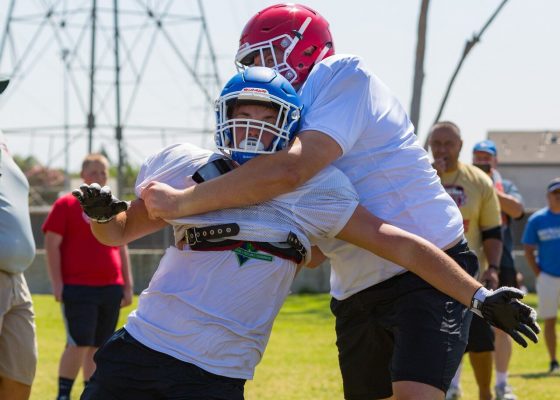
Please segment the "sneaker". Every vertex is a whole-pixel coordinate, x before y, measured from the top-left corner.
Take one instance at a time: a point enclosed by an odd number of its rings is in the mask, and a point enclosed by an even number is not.
[[[550,362],[550,366],[549,373],[556,373],[560,372],[560,366],[558,362],[558,361],[555,360]]]
[[[495,390],[496,396],[495,400],[516,400],[517,398],[518,397],[513,394],[512,387],[504,383],[504,384],[495,386]]]
[[[450,386],[447,392],[446,393],[445,400],[457,400],[461,398],[462,393],[460,388],[456,386]]]

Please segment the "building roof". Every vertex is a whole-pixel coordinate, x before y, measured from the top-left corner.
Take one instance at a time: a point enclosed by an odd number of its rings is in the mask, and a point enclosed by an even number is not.
[[[497,147],[498,159],[500,164],[556,164],[560,165],[560,131],[488,131],[488,139],[494,141]]]

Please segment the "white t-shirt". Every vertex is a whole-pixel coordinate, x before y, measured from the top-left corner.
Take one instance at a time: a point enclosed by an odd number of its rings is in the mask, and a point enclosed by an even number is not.
[[[256,365],[261,359],[275,318],[288,293],[295,274],[296,266],[293,262],[264,253],[253,257],[231,251],[204,251],[180,250],[170,246],[162,259],[148,287],[140,296],[138,307],[129,317],[126,326],[131,335],[150,348],[198,366],[205,370],[219,375],[251,380]],[[294,232],[310,252],[310,241],[316,240],[315,236],[334,237],[345,225],[357,206],[358,196],[346,176],[334,167],[329,167],[294,192],[251,207],[219,211],[168,221],[173,226],[177,241],[181,240],[186,227],[211,225],[236,222],[240,227],[240,234],[231,238],[253,241],[285,241],[289,232]],[[139,197],[142,187],[152,180],[158,180],[178,189],[193,185],[191,174],[216,155],[188,144],[169,146],[145,162],[137,179],[136,192]]]
[[[374,214],[392,224],[427,239],[442,249],[457,240],[463,233],[462,219],[459,210],[443,188],[435,171],[431,166],[426,152],[418,143],[413,126],[403,108],[383,83],[372,73],[366,69],[361,58],[350,55],[333,55],[315,66],[300,91],[304,106],[302,118],[301,131],[310,130],[320,131],[332,137],[342,148],[343,156],[332,163],[346,174],[358,192],[361,204]],[[319,247],[331,260],[331,294],[338,299],[344,299],[364,289],[405,271],[403,268],[359,248],[336,239],[318,241]]]

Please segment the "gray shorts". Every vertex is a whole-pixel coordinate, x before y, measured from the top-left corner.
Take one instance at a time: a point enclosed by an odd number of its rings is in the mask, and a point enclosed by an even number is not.
[[[37,362],[37,347],[35,331],[34,313],[31,296],[23,273],[11,274],[0,271],[0,376],[28,385],[32,384],[35,374]]]

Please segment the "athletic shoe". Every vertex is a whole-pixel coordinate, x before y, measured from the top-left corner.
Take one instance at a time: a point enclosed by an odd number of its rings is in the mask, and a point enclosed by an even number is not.
[[[496,396],[495,400],[517,400],[517,396],[513,395],[512,387],[504,383],[504,384],[495,386],[495,390]]]
[[[556,373],[560,372],[560,366],[558,362],[559,361],[553,360],[555,361],[551,361],[550,364],[549,373]]]
[[[446,393],[445,400],[459,400],[461,397],[462,393],[460,388],[456,386],[450,386],[447,392]]]

